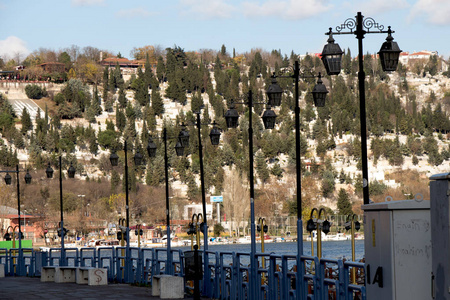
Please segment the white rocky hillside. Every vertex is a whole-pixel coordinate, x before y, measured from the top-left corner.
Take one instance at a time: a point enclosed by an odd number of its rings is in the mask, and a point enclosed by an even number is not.
[[[386,159],[380,158],[375,166],[371,158],[371,153],[369,148],[369,179],[381,181],[390,186],[396,187],[399,183],[386,180],[388,174],[398,170],[416,170],[428,176],[438,173],[446,172],[450,171],[449,161],[445,161],[439,166],[433,166],[428,163],[426,156],[418,157],[420,163],[413,165],[411,157],[405,157],[404,164],[400,167],[396,167],[390,166]],[[450,91],[450,79],[441,75],[430,77],[418,77],[409,72],[407,79],[410,88],[414,91],[417,96],[417,102],[420,108],[425,102],[431,91],[435,93],[438,99],[442,97],[446,91]],[[332,160],[335,169],[339,172],[342,170],[347,174],[354,178],[359,174],[355,161],[346,156],[345,147],[351,139],[358,138],[351,135],[345,135],[340,139],[335,137],[336,149],[327,153]],[[187,105],[184,106],[169,99],[163,97],[165,110],[164,117],[169,119],[174,120],[181,110],[185,112],[190,110],[190,96],[188,96]],[[97,176],[102,176],[96,168],[88,163],[91,158],[95,158],[89,152],[80,150],[77,146],[76,155],[78,159],[83,160],[85,165],[86,173],[91,179]],[[4,93],[12,100],[19,98],[24,98],[23,87],[8,86],[8,88],[0,87],[0,92]],[[103,112],[97,119],[97,123],[91,124],[98,132],[99,128],[106,130],[106,119],[115,120],[115,112],[109,113]],[[172,186],[177,196],[184,196],[188,188],[179,182],[174,182]],[[398,91],[398,86],[399,79],[397,75],[390,75],[391,79],[389,83],[394,91]],[[84,119],[79,118],[74,120],[64,121],[73,125],[81,124],[89,127],[89,123]],[[449,141],[446,137],[441,140],[438,139],[440,151],[445,147],[449,147]],[[308,140],[310,156],[314,156],[316,144],[313,140]],[[279,155],[279,161],[282,168],[287,166],[288,158],[283,155]],[[19,159],[24,162],[28,160],[28,154],[23,150],[19,150]],[[128,91],[126,96],[129,101],[134,101],[134,92]],[[137,121],[136,128],[139,134],[142,129],[142,121]],[[209,105],[208,95],[204,92],[203,97],[204,103]],[[157,118],[157,123],[160,131],[164,119]],[[161,89],[161,95],[164,96],[164,91],[167,87],[167,84],[162,84]],[[332,207],[336,205],[333,201],[323,202]],[[385,135],[384,138],[395,139],[396,135]],[[399,136],[401,142],[405,143],[407,136]],[[109,155],[109,152],[100,150],[98,155],[106,154]],[[52,86],[55,92],[62,86]],[[312,157],[305,157],[303,162],[308,162]],[[301,106],[304,106],[304,100],[301,98]],[[368,140],[369,147],[372,140]],[[212,108],[209,114],[213,114]],[[311,123],[311,128],[315,124]],[[257,179],[257,185],[260,184]]]

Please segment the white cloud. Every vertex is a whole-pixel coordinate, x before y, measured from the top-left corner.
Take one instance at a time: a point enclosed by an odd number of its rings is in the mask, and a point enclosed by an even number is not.
[[[404,9],[410,6],[406,0],[378,0],[376,1],[363,1],[365,2],[356,1],[356,3],[352,5],[354,11],[361,11],[365,15],[373,15],[380,14],[386,12],[390,12],[397,9]]]
[[[191,15],[193,14],[201,18],[211,19],[212,18],[230,18],[235,11],[235,7],[229,4],[224,0],[180,0],[180,4],[185,7],[183,9],[183,14]]]
[[[26,56],[31,52],[27,49],[26,45],[26,42],[15,36],[9,36],[4,40],[0,40],[0,56],[2,56],[2,58],[9,59],[15,59],[19,53],[21,61],[22,60],[26,58]]]
[[[320,14],[331,9],[333,7],[325,0],[287,0],[285,1],[269,0],[261,4],[254,2],[246,2],[242,3],[244,15],[252,17],[258,17],[275,16],[293,20],[309,18]]]
[[[438,25],[450,25],[450,1],[446,0],[418,0],[413,6],[410,13],[409,18],[409,22],[417,18],[424,18],[428,23]]]
[[[105,0],[71,0],[72,5],[77,6],[86,6],[101,5],[105,4]]]
[[[148,17],[152,15],[149,11],[141,7],[140,8],[136,8],[128,9],[121,10],[116,13],[116,17],[123,18],[136,18],[141,17],[139,18],[144,18]]]

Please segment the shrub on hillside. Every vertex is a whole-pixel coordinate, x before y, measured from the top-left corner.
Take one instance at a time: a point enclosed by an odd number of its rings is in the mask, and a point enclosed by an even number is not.
[[[40,99],[45,96],[46,96],[47,92],[46,92],[45,88],[43,89],[39,86],[35,84],[30,84],[25,87],[25,92],[28,98],[33,99]]]

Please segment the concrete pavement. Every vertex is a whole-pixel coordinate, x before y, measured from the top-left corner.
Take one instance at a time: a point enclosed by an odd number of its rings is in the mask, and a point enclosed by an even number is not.
[[[106,286],[97,286],[79,285],[75,283],[65,283],[41,282],[39,277],[34,278],[26,277],[5,277],[0,279],[0,299],[9,300],[48,299],[48,300],[59,299],[82,299],[86,300],[101,299],[103,300],[108,299],[161,299],[158,297],[151,296],[151,288],[134,286],[127,284],[112,284],[110,283]],[[192,299],[192,297],[185,296],[185,299]]]

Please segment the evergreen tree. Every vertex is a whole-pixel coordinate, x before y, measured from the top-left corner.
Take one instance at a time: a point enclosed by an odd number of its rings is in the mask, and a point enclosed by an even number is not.
[[[110,67],[106,66],[103,73],[103,90],[104,90],[108,91],[109,89],[109,68]]]
[[[93,123],[97,122],[96,121],[96,115],[94,107],[91,105],[87,110],[85,114],[85,118],[88,122]]]
[[[123,132],[124,129],[126,125],[126,118],[125,114],[124,114],[122,109],[118,109],[120,108],[116,105],[116,126],[119,131],[119,132]]]
[[[259,152],[257,152],[255,160],[256,165],[256,169],[259,178],[263,184],[268,180],[270,176],[270,172],[267,166],[264,155],[263,154],[260,150]]]
[[[99,99],[98,93],[97,86],[94,87],[94,92],[92,100],[90,107],[92,107],[92,109],[94,113],[95,116],[100,115],[102,111],[100,97]]]
[[[157,62],[157,68],[156,70],[157,74],[157,78],[160,83],[163,83],[165,80],[165,73],[166,66],[165,68],[164,60],[162,56],[159,56]]]
[[[348,215],[353,214],[352,207],[348,193],[344,190],[346,189],[341,188],[339,191],[338,195],[337,206],[339,213],[339,215]]]
[[[135,99],[141,106],[145,106],[149,101],[148,86],[145,81],[144,78],[144,74],[140,68],[138,70],[138,77],[134,83],[135,87],[136,87],[135,94]]]
[[[22,134],[26,134],[27,131],[32,129],[33,128],[31,118],[26,107],[24,107],[22,112],[21,121],[22,125],[21,132]]]
[[[161,116],[162,115],[164,111],[164,107],[163,100],[158,90],[156,89],[152,89],[151,102],[151,106],[153,110],[155,115]]]
[[[227,54],[226,51],[226,46],[223,44],[221,48],[221,54],[224,58]]]
[[[191,110],[193,113],[200,112],[201,108],[203,108],[204,105],[203,100],[201,93],[197,92],[198,93],[194,93],[191,100]]]
[[[127,100],[126,96],[125,91],[122,87],[120,90],[119,88],[118,101],[118,102],[121,108],[125,108],[127,104]]]

